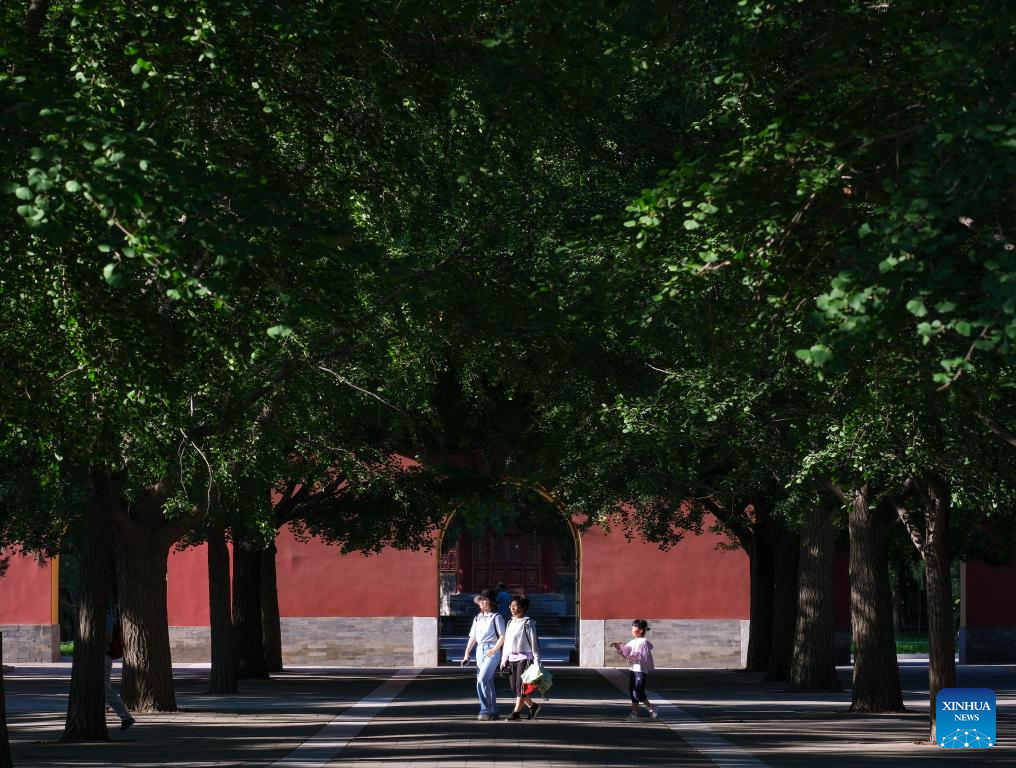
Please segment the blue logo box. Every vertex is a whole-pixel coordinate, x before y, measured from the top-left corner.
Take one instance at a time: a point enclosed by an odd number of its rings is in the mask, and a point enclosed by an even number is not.
[[[986,748],[994,746],[996,742],[996,693],[988,688],[949,688],[940,690],[936,698],[936,738],[940,747],[965,749]]]

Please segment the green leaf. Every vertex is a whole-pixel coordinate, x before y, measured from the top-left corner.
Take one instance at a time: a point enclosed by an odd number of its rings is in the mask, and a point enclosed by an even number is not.
[[[832,351],[829,347],[819,344],[815,344],[809,350],[811,359],[816,366],[820,366],[829,361],[832,357]]]
[[[108,263],[103,269],[103,277],[110,286],[115,287],[121,287],[123,280],[122,275],[118,269],[119,265],[116,263]]]
[[[34,199],[34,194],[31,188],[26,186],[20,186],[15,190],[15,194],[17,198],[26,201]]]
[[[78,192],[81,188],[80,183],[74,180],[70,180],[65,183],[65,187],[66,191],[73,193]]]
[[[927,315],[928,311],[924,304],[923,299],[911,299],[906,305],[906,309],[917,317],[923,317]]]
[[[488,48],[492,48],[500,45],[502,41],[499,39],[488,38],[480,41],[481,45],[482,45]]]
[[[267,329],[267,333],[269,337],[277,339],[284,338],[292,334],[293,330],[291,326],[283,324],[278,324]]]
[[[866,222],[859,227],[858,232],[858,236],[862,239],[867,236],[871,234],[873,230],[869,224]]]

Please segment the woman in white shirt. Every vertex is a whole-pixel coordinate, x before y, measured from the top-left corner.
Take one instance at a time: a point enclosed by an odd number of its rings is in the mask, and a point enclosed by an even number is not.
[[[476,689],[480,704],[479,720],[499,720],[496,707],[496,689],[493,682],[493,676],[500,660],[499,649],[506,631],[504,618],[497,612],[497,592],[489,588],[476,596],[473,601],[480,607],[480,613],[475,616],[470,630],[465,651],[459,666],[466,664],[474,644],[477,648],[476,660],[477,670]]]
[[[523,595],[515,595],[510,601],[510,609],[512,617],[508,623],[505,634],[498,642],[493,651],[497,651],[504,647],[501,663],[502,667],[509,667],[512,686],[517,696],[514,710],[507,719],[516,721],[520,719],[523,703],[528,707],[527,719],[534,719],[540,710],[540,705],[532,700],[530,691],[522,681],[522,674],[531,663],[539,661],[539,647],[538,640],[533,622],[525,613],[529,606],[529,599]]]

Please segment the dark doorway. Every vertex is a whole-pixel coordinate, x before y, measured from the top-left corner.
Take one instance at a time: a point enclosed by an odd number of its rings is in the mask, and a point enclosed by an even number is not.
[[[510,594],[525,594],[531,600],[529,613],[538,629],[545,658],[553,663],[577,663],[577,552],[576,533],[561,511],[535,491],[527,489],[511,489],[492,501],[461,507],[449,522],[442,539],[439,585],[439,647],[448,659],[460,658],[472,619],[478,609],[472,601],[475,594],[503,583]]]

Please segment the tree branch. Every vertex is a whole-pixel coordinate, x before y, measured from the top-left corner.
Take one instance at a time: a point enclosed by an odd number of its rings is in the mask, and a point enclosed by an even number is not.
[[[744,551],[750,555],[753,551],[755,536],[750,522],[745,515],[728,509],[721,504],[715,497],[710,496],[696,500],[734,534]]]
[[[978,406],[974,406],[974,412],[991,431],[1009,445],[1016,449],[1016,435],[1002,424],[986,413]]]
[[[826,478],[822,478],[821,483],[843,503],[849,503],[850,501],[843,489],[836,483]]]
[[[403,415],[407,415],[404,411],[393,405],[377,394],[371,391],[358,386],[334,371],[320,364],[318,369],[331,375],[337,380],[355,390],[375,399],[395,411]]]
[[[907,530],[912,541],[923,559],[925,559],[925,540],[923,534],[913,521],[912,515],[909,511],[900,501],[893,497],[890,497],[890,502]]]

